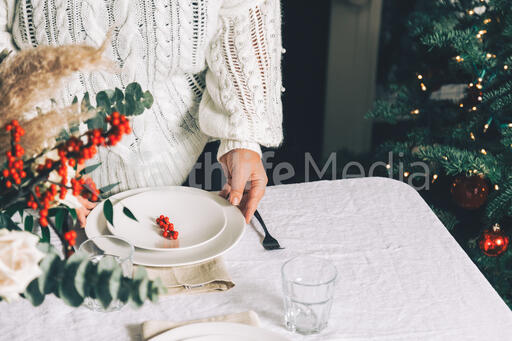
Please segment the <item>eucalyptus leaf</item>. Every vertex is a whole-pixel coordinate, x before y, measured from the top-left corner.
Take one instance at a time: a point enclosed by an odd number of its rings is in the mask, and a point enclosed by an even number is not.
[[[133,305],[138,306],[142,305],[148,296],[148,281],[146,269],[142,267],[138,267],[133,277],[132,288],[131,293],[131,297]]]
[[[90,295],[90,293],[96,284],[97,282],[97,265],[89,261],[90,262],[82,262],[79,266],[76,273],[75,278],[75,282],[74,284],[77,291],[82,297],[86,297]]]
[[[44,300],[44,296],[39,290],[38,282],[35,278],[27,287],[24,293],[23,294],[26,299],[34,306],[38,306],[42,304]]]
[[[59,291],[58,289],[59,297],[67,304],[74,307],[81,305],[83,301],[83,297],[80,295],[75,287],[75,277],[76,273],[82,262],[88,262],[86,255],[79,253],[75,253],[67,260],[65,265],[64,272],[62,278],[59,283]]]
[[[96,296],[102,305],[106,309],[110,305],[112,301],[116,299],[119,291],[122,274],[121,268],[113,256],[106,256],[102,258],[98,264],[98,276],[99,274],[98,282],[95,287]]]
[[[128,217],[133,220],[138,222],[138,220],[129,208],[125,207],[123,207],[123,213]]]
[[[81,106],[87,109],[89,109],[91,108],[90,97],[88,92],[86,92],[83,97],[81,102]]]
[[[42,272],[42,274],[38,277],[38,281],[39,291],[44,294],[47,294],[57,289],[58,283],[58,274],[62,271],[63,263],[59,256],[55,254],[49,254],[40,262],[39,266]]]
[[[150,109],[154,102],[154,99],[152,95],[149,91],[145,91],[143,97],[143,104],[146,109]]]
[[[128,84],[125,90],[126,97],[133,97],[136,99],[137,99],[141,98],[143,94],[141,86],[138,83],[134,82],[129,84]]]
[[[97,107],[100,107],[104,109],[107,113],[107,114],[111,114],[110,109],[111,109],[111,105],[110,100],[106,92],[105,91],[101,91],[96,95],[96,99]]]
[[[113,219],[113,206],[110,200],[108,199],[104,202],[103,207],[103,213],[107,221],[113,226],[114,226]]]

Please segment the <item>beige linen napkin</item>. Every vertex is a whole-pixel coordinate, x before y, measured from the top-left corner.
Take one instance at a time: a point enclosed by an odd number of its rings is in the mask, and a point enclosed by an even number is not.
[[[154,279],[160,277],[163,283],[168,289],[167,295],[173,295],[185,293],[190,294],[202,293],[214,291],[225,291],[231,289],[235,285],[228,274],[223,258],[219,257],[212,260],[197,264],[184,266],[160,268],[152,267],[146,267],[149,279]]]
[[[168,321],[147,321],[142,324],[142,336],[143,340],[147,340],[171,329],[172,329],[189,324],[203,322],[224,322],[239,323],[259,327],[260,323],[258,316],[254,311],[244,312],[226,315],[211,317],[209,318],[177,323]]]

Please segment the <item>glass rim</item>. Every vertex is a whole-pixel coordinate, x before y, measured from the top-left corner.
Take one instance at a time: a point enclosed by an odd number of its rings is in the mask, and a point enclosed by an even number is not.
[[[285,261],[281,267],[281,273],[283,281],[285,281],[296,285],[310,287],[318,286],[327,285],[335,281],[338,275],[338,271],[336,267],[332,261],[328,259],[312,255],[302,254],[303,255],[298,255],[289,259]],[[291,280],[286,278],[284,271],[285,267],[292,261],[296,260],[298,258],[302,257],[306,257],[306,256],[326,262],[334,269],[334,275],[331,279],[321,282],[313,284],[309,283],[299,282],[295,280]]]
[[[83,247],[86,243],[91,242],[93,242],[100,239],[116,239],[125,243],[126,243],[129,248],[129,252],[128,256],[119,258],[122,260],[132,260],[134,253],[135,249],[133,245],[127,240],[125,238],[113,235],[98,235],[87,239],[82,243],[80,245],[77,252],[83,251]],[[106,251],[100,248],[101,250],[105,252]],[[94,244],[99,248],[96,243]]]

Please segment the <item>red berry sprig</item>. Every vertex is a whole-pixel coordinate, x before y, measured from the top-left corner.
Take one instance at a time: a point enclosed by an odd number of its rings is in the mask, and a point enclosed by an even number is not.
[[[175,230],[174,229],[174,224],[170,222],[168,217],[163,215],[160,216],[160,217],[156,219],[157,224],[158,224],[162,231],[162,236],[165,238],[176,240],[178,238],[179,232]]]
[[[131,134],[131,128],[128,120],[125,115],[120,115],[119,112],[113,112],[112,115],[106,117],[106,122],[110,123],[113,127],[109,130],[106,142],[106,144],[110,146],[115,146],[121,139],[124,134]]]
[[[20,139],[25,133],[24,129],[19,124],[18,120],[12,120],[11,123],[6,125],[5,130],[11,134],[11,150],[6,152],[7,162],[8,160],[7,168],[3,169],[1,173],[3,177],[3,185],[8,189],[12,188],[13,184],[20,185],[22,179],[28,176],[24,170],[24,163],[22,158],[24,154],[24,149],[19,143]]]
[[[34,192],[28,197],[27,206],[35,210],[39,210],[40,215],[39,224],[44,227],[48,227],[48,210],[57,197],[64,199],[69,189],[74,196],[81,196],[92,201],[97,201],[99,197],[99,191],[92,180],[86,180],[78,174],[76,178],[71,179],[71,186],[68,188],[68,166],[73,167],[84,164],[86,160],[93,158],[97,152],[97,146],[114,146],[121,140],[124,134],[131,134],[129,120],[118,112],[113,112],[112,115],[106,117],[105,121],[110,123],[110,128],[106,133],[101,129],[95,129],[88,131],[83,137],[72,137],[57,147],[59,159],[55,160],[48,158],[35,169],[39,176],[45,176],[56,170],[62,179],[59,184],[52,183],[49,187],[36,184],[33,188]],[[3,178],[1,184],[8,189],[12,188],[14,184],[20,185],[22,179],[27,176],[22,158],[24,150],[19,143],[20,139],[25,133],[18,121],[14,120],[4,128],[11,133],[11,149],[6,154],[8,162],[8,167],[0,172]]]
[[[77,235],[76,231],[72,230],[67,232],[64,234],[64,239],[68,242],[69,246],[74,246],[76,243],[76,239]]]

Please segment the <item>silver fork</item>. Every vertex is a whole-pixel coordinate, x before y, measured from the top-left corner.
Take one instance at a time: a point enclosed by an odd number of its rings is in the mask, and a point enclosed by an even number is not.
[[[254,215],[259,222],[263,229],[265,233],[265,235],[262,243],[263,247],[267,250],[272,250],[283,249],[277,240],[271,236],[259,212],[256,210],[254,214]]]

